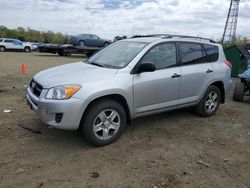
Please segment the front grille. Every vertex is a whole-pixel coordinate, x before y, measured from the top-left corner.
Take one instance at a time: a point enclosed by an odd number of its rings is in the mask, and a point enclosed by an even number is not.
[[[30,86],[31,90],[35,96],[39,97],[43,89],[43,87],[38,83],[32,79],[30,83]]]

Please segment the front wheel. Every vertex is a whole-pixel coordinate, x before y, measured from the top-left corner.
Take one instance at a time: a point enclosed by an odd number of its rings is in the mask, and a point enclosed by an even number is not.
[[[87,111],[84,118],[82,122],[81,129],[84,136],[87,141],[88,142],[93,145],[98,146],[102,146],[107,145],[113,142],[118,139],[121,135],[126,125],[126,113],[123,107],[118,102],[111,100],[103,100],[105,101],[100,101],[91,105]]]
[[[205,94],[201,100],[197,105],[195,108],[195,111],[200,115],[204,117],[208,117],[214,115],[218,109],[221,101],[221,93],[219,88],[215,86],[211,85],[212,86],[209,86]]]

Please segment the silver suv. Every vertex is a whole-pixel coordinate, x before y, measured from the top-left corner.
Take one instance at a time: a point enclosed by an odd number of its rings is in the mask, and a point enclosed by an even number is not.
[[[23,42],[17,39],[5,38],[0,38],[0,52],[3,52],[7,50],[20,50],[26,52],[31,52],[29,51],[34,50],[34,45],[33,47],[32,43],[27,42]]]
[[[85,139],[90,143],[97,146],[107,145],[115,141],[122,133],[125,127],[126,123],[135,118],[181,108],[193,106],[196,112],[202,116],[207,117],[215,114],[220,104],[225,102],[225,95],[232,83],[230,75],[231,71],[231,65],[226,59],[221,45],[207,39],[194,37],[178,36],[167,35],[168,36],[143,37],[124,40],[116,42],[102,50],[86,61],[54,67],[40,72],[34,76],[27,90],[27,100],[29,105],[37,114],[44,123],[57,128],[71,130],[80,130],[83,134]]]

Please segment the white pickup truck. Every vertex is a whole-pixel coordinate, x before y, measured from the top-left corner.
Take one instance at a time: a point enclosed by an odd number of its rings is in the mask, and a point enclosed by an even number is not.
[[[4,38],[0,38],[0,52],[4,52],[6,50],[20,50],[26,52],[30,52],[30,51],[35,49],[35,46],[31,44],[33,43],[23,42],[17,39]]]

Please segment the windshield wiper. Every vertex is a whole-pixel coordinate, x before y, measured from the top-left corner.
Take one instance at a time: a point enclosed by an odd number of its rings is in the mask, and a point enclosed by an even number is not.
[[[88,64],[95,65],[101,67],[103,67],[103,65],[93,62],[92,62]]]

